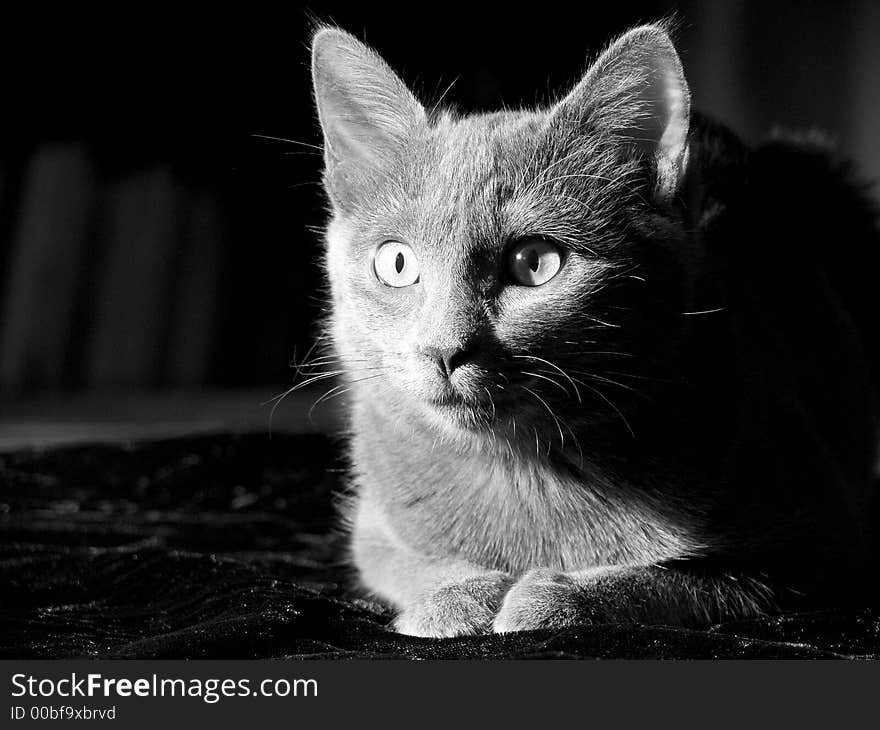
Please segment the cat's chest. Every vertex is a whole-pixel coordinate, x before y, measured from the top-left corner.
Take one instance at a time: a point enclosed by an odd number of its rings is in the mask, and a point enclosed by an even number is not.
[[[458,450],[431,440],[425,443],[417,432],[393,438],[374,422],[371,427],[356,433],[353,453],[361,495],[383,511],[396,538],[421,554],[440,558],[457,557],[488,567],[517,572],[534,567],[574,570],[597,565],[651,563],[687,553],[687,536],[679,533],[645,503],[615,493],[615,487],[597,469],[564,474],[542,461],[506,457],[485,449]]]

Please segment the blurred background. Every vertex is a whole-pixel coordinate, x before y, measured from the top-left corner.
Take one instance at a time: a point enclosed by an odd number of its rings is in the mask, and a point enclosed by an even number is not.
[[[775,126],[825,129],[858,161],[867,177],[880,178],[880,2],[652,2],[636,0],[613,3],[545,4],[525,10],[512,3],[391,7],[322,3],[261,7],[252,3],[208,12],[147,6],[88,16],[82,7],[63,15],[5,19],[0,55],[4,64],[0,148],[0,445],[114,433],[136,424],[150,424],[159,434],[184,424],[268,429],[267,400],[292,384],[291,360],[309,350],[321,310],[320,226],[325,216],[320,180],[320,133],[313,113],[308,66],[308,41],[313,20],[337,23],[372,44],[425,100],[435,100],[452,84],[444,99],[466,111],[535,104],[563,92],[578,79],[587,62],[610,38],[635,24],[675,14],[679,44],[696,107],[725,120],[748,141],[757,141]],[[278,408],[279,424],[300,424],[305,401],[293,399]]]

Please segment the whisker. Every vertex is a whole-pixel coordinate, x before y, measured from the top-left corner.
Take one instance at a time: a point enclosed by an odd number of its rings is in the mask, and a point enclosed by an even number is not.
[[[323,402],[331,399],[337,395],[341,395],[346,392],[348,392],[352,389],[346,384],[340,384],[328,390],[317,399],[314,402],[309,409],[308,414],[308,418],[310,422],[313,420],[313,413],[318,405]]]
[[[560,437],[561,445],[559,450],[564,451],[564,435],[558,419],[553,411],[543,398],[542,398],[533,390],[525,386],[520,386],[526,391],[535,397],[546,409],[553,419],[557,427]]]
[[[304,361],[309,359],[312,353],[326,338],[325,336],[320,336],[312,343],[303,359]],[[294,355],[292,360],[290,364],[291,368],[295,366],[296,358],[296,348],[294,348]],[[301,366],[297,366],[297,374],[299,374],[299,370]]]
[[[606,351],[585,350],[581,351],[568,351],[563,354],[571,356],[578,355],[604,355],[626,357],[636,357],[632,354],[618,351]]]
[[[305,380],[293,386],[279,395],[260,404],[264,406],[272,402],[276,403],[288,395],[314,382],[339,375],[344,373],[344,370],[336,370],[309,376]]]
[[[589,320],[597,323],[605,327],[612,328],[619,328],[621,325],[606,322],[595,317],[588,315],[583,315]]]
[[[598,396],[616,412],[621,419],[633,438],[635,438],[635,434],[631,426],[620,409],[607,397],[597,389],[585,383],[582,384]]]
[[[494,423],[496,419],[496,408],[493,397],[492,397],[491,393],[487,387],[483,386],[483,389],[486,393],[489,398],[490,404],[492,408],[492,422]]]
[[[340,396],[352,390],[354,385],[381,377],[384,373],[380,372],[369,376],[351,381],[335,386],[323,394],[313,403],[308,412],[308,417],[311,422],[313,414],[319,404]]]
[[[273,136],[258,134],[253,134],[250,136],[257,138],[303,146],[323,153],[323,147],[295,140]]]
[[[574,382],[562,368],[548,360],[532,355],[513,355],[514,358],[528,359],[544,363],[560,373],[571,383],[579,402],[582,402],[581,397],[576,384]]]
[[[273,403],[269,416],[269,434],[271,438],[274,414],[280,404],[285,398],[293,393],[318,382],[331,378],[373,371],[381,371],[375,375],[341,384],[333,389],[341,387],[350,387],[359,382],[381,376],[387,368],[383,366],[375,366],[371,367],[343,368],[307,375],[303,381],[295,384],[282,393],[260,404],[264,406]],[[318,404],[314,404],[309,412],[311,418],[312,409]]]
[[[580,468],[583,469],[585,461],[584,460],[584,454],[578,438],[576,434],[573,430],[568,423],[563,420],[562,423],[571,435],[576,447],[577,447],[579,454],[580,464]]]
[[[436,112],[440,107],[444,99],[460,78],[460,75],[455,77],[452,81],[440,95],[436,102],[433,103],[431,109],[432,112]]]
[[[615,381],[615,380],[586,371],[572,370],[572,372],[583,376],[592,379],[620,387],[637,395],[647,398],[647,396],[631,386]]]
[[[313,376],[302,382],[293,386],[280,395],[261,404],[264,406],[273,403],[269,418],[269,435],[271,438],[272,432],[272,425],[275,412],[281,402],[290,394],[312,383],[342,374],[345,371],[333,371],[329,373],[325,373]]]
[[[680,383],[683,381],[666,378],[659,378],[617,371],[603,369],[602,371],[616,376],[625,377],[660,383],[673,384]]]
[[[523,375],[525,375],[541,379],[551,383],[561,389],[566,395],[570,395],[568,390],[557,381],[556,381],[551,378],[533,372],[527,371],[521,371]]]

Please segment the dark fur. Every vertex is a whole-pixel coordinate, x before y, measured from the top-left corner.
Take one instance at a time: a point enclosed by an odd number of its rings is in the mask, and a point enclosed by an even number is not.
[[[718,486],[710,529],[726,542],[717,559],[778,577],[779,601],[805,593],[814,596],[821,587],[851,595],[874,589],[875,579],[864,568],[870,555],[877,438],[878,333],[872,279],[880,253],[875,210],[864,185],[853,178],[849,164],[840,160],[831,146],[816,137],[781,135],[750,151],[721,126],[697,119],[690,137],[699,162],[690,192],[703,220],[694,220],[702,257],[698,308],[725,307],[721,312],[693,317],[678,364],[694,388],[679,401],[697,451],[713,455],[711,463],[721,471],[706,477]]]

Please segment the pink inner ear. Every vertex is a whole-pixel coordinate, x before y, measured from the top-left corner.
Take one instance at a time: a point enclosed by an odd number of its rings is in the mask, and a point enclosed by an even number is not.
[[[667,124],[659,144],[665,149],[670,149],[682,144],[686,137],[688,127],[689,105],[686,91],[682,88],[681,79],[675,71],[668,70],[664,71],[664,80],[667,114]]]
[[[656,149],[657,173],[657,195],[665,200],[675,193],[685,169],[687,137],[689,125],[689,94],[679,68],[663,69],[661,80],[665,121],[665,127],[662,131]]]

